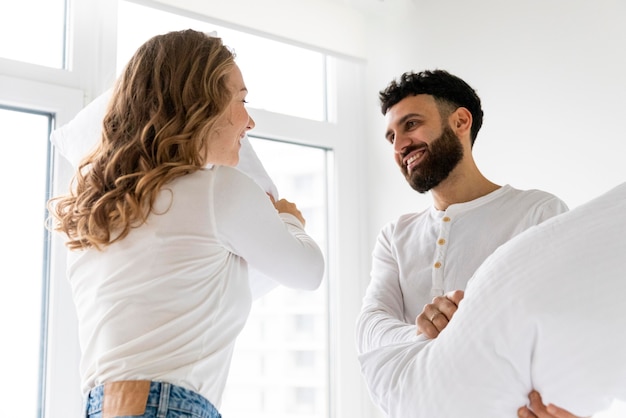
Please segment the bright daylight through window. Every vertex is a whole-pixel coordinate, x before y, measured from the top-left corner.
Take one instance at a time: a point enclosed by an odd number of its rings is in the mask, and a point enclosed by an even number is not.
[[[248,100],[250,107],[320,121],[326,120],[325,57],[322,53],[279,42],[186,17],[125,1],[119,1],[117,68],[118,73],[139,46],[149,38],[160,33],[188,28],[210,32],[214,31],[223,39],[225,44],[233,48],[237,56],[236,61],[242,72],[249,91]],[[143,22],[138,26],[137,21]]]
[[[0,382],[0,391],[3,395],[3,400],[0,404],[0,417],[36,417],[40,406],[40,371],[44,369],[45,354],[42,350],[45,340],[46,325],[47,255],[44,223],[45,219],[45,204],[48,193],[48,139],[51,116],[0,107],[0,138],[4,138],[3,151],[7,157],[0,166],[0,178],[5,199],[0,207],[0,218],[5,220],[3,230],[5,241],[0,258],[4,273],[0,282],[0,327],[5,342],[0,359],[0,367],[3,377]],[[11,402],[5,401],[10,396]]]
[[[66,11],[65,0],[56,0],[34,1],[24,1],[4,2],[2,9],[10,6],[11,11],[1,10],[0,15],[0,40],[0,57],[53,68],[64,68],[66,60],[65,53],[65,17]]]

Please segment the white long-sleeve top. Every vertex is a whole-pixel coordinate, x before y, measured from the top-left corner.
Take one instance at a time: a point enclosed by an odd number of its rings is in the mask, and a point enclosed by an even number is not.
[[[278,214],[265,193],[254,181],[233,167],[213,166],[174,180],[161,191],[146,224],[132,230],[128,236],[102,250],[69,251],[68,274],[77,310],[82,357],[81,362],[82,388],[84,392],[103,382],[133,379],[163,380],[194,390],[219,406],[229,367],[235,339],[244,325],[250,309],[251,297],[247,274],[249,265],[280,283],[293,288],[315,289],[324,275],[324,261],[319,247],[305,232],[299,220],[290,214]]]
[[[479,268],[469,283],[464,297],[452,320],[436,339],[419,342],[398,342],[361,355],[362,370],[370,386],[375,402],[393,418],[448,418],[452,417],[485,418],[515,417],[517,408],[526,404],[530,389],[538,390],[546,404],[553,403],[578,416],[589,416],[609,407],[613,398],[626,399],[626,246],[626,182],[584,205],[527,230],[499,248]]]
[[[403,215],[397,220],[386,225],[379,234],[373,252],[370,281],[364,298],[360,315],[357,321],[357,350],[362,353],[396,342],[413,340],[416,335],[415,319],[426,304],[431,303],[433,298],[453,290],[464,290],[468,281],[479,265],[498,247],[526,229],[567,210],[566,204],[552,194],[538,190],[521,191],[506,185],[489,194],[469,202],[451,205],[444,211],[431,208],[422,212]]]

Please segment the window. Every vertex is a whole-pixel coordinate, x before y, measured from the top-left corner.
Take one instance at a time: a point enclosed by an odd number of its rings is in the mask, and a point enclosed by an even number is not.
[[[311,418],[323,418],[329,415],[329,361],[328,292],[327,279],[315,292],[295,290],[279,287],[254,302],[247,324],[237,341],[222,407],[223,415],[235,418],[254,417],[274,417],[295,418],[305,416]],[[277,187],[281,197],[296,203],[306,221],[306,230],[321,247],[327,259],[328,226],[327,211],[329,174],[327,168],[329,151],[324,149],[251,137],[251,143]]]
[[[65,48],[66,8],[66,0],[25,0],[4,5],[0,14],[0,39],[4,39],[0,44],[0,57],[55,68],[64,68],[66,60]]]
[[[119,6],[117,68],[118,74],[139,46],[154,35],[190,28],[207,32],[215,31],[225,44],[233,48],[237,56],[236,60],[242,71],[249,93],[247,100],[251,107],[279,113],[322,121],[326,120],[325,91],[325,56],[321,53],[220,26],[196,19],[125,1],[120,1]],[[136,25],[139,20],[142,24]]]
[[[0,166],[0,177],[5,198],[0,206],[0,218],[5,220],[3,229],[6,244],[0,254],[4,280],[0,280],[0,327],[8,344],[4,344],[0,364],[3,375],[0,390],[4,396],[12,398],[12,402],[0,402],[0,416],[26,416],[35,417],[41,408],[42,402],[40,388],[43,377],[45,357],[46,326],[48,263],[47,233],[44,227],[46,213],[44,209],[49,189],[48,181],[49,155],[48,137],[52,120],[51,115],[30,112],[15,108],[0,107],[0,136],[3,140],[3,152],[7,157]]]

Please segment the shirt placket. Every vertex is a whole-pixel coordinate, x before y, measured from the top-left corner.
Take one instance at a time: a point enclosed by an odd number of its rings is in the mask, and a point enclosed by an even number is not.
[[[449,238],[452,221],[451,216],[446,212],[439,222],[439,233],[435,243],[436,248],[432,268],[432,282],[431,297],[442,296],[445,288],[444,283],[444,273],[446,266],[446,256],[448,252],[448,238]]]

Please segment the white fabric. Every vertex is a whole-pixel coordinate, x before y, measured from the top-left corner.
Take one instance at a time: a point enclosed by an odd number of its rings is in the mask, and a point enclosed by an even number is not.
[[[93,150],[100,139],[102,131],[102,124],[112,92],[111,88],[91,102],[84,108],[68,123],[58,128],[52,132],[50,139],[60,155],[69,161],[76,168],[80,162],[89,152]],[[259,159],[246,136],[241,142],[240,159],[237,168],[248,175],[277,200],[279,199],[278,190]],[[250,269],[250,282],[253,299],[259,298],[277,286],[277,282],[254,269]]]
[[[50,139],[52,143],[61,155],[71,163],[73,167],[77,167],[80,162],[89,152],[93,150],[100,139],[102,131],[102,124],[111,94],[111,90],[108,91],[99,96],[82,109],[70,122],[54,130],[51,134]]]
[[[247,264],[287,286],[302,289],[317,288],[324,273],[324,261],[319,247],[304,231],[299,219],[289,214],[278,214],[265,193],[249,178],[234,168],[215,166],[174,180],[158,196],[154,213],[149,215],[147,223],[131,231],[130,235],[102,250],[69,251],[68,272],[79,320],[79,338],[82,351],[81,370],[83,392],[106,381],[133,379],[164,380],[194,390],[219,406],[228,371],[234,343],[247,318],[251,301],[247,275]]]
[[[437,339],[420,343],[402,342],[375,350],[361,356],[362,371],[371,385],[375,401],[392,417],[443,417],[493,418],[515,417],[517,408],[527,403],[527,395],[533,387],[538,390],[546,403],[554,403],[579,416],[588,416],[609,406],[613,398],[626,399],[626,257],[626,182],[602,196],[576,209],[547,221],[519,235],[501,247],[483,263],[469,283],[465,297],[452,321]]]
[[[365,295],[360,316],[357,322],[357,349],[361,353],[395,342],[413,340],[416,334],[415,319],[425,305],[446,292],[459,289],[464,290],[468,281],[479,265],[499,246],[526,229],[567,210],[565,203],[551,194],[537,190],[521,191],[506,185],[489,194],[467,203],[450,205],[446,211],[438,211],[433,207],[423,212],[403,215],[397,221],[389,223],[381,230],[374,248],[370,282]],[[440,267],[433,267],[440,262]]]

